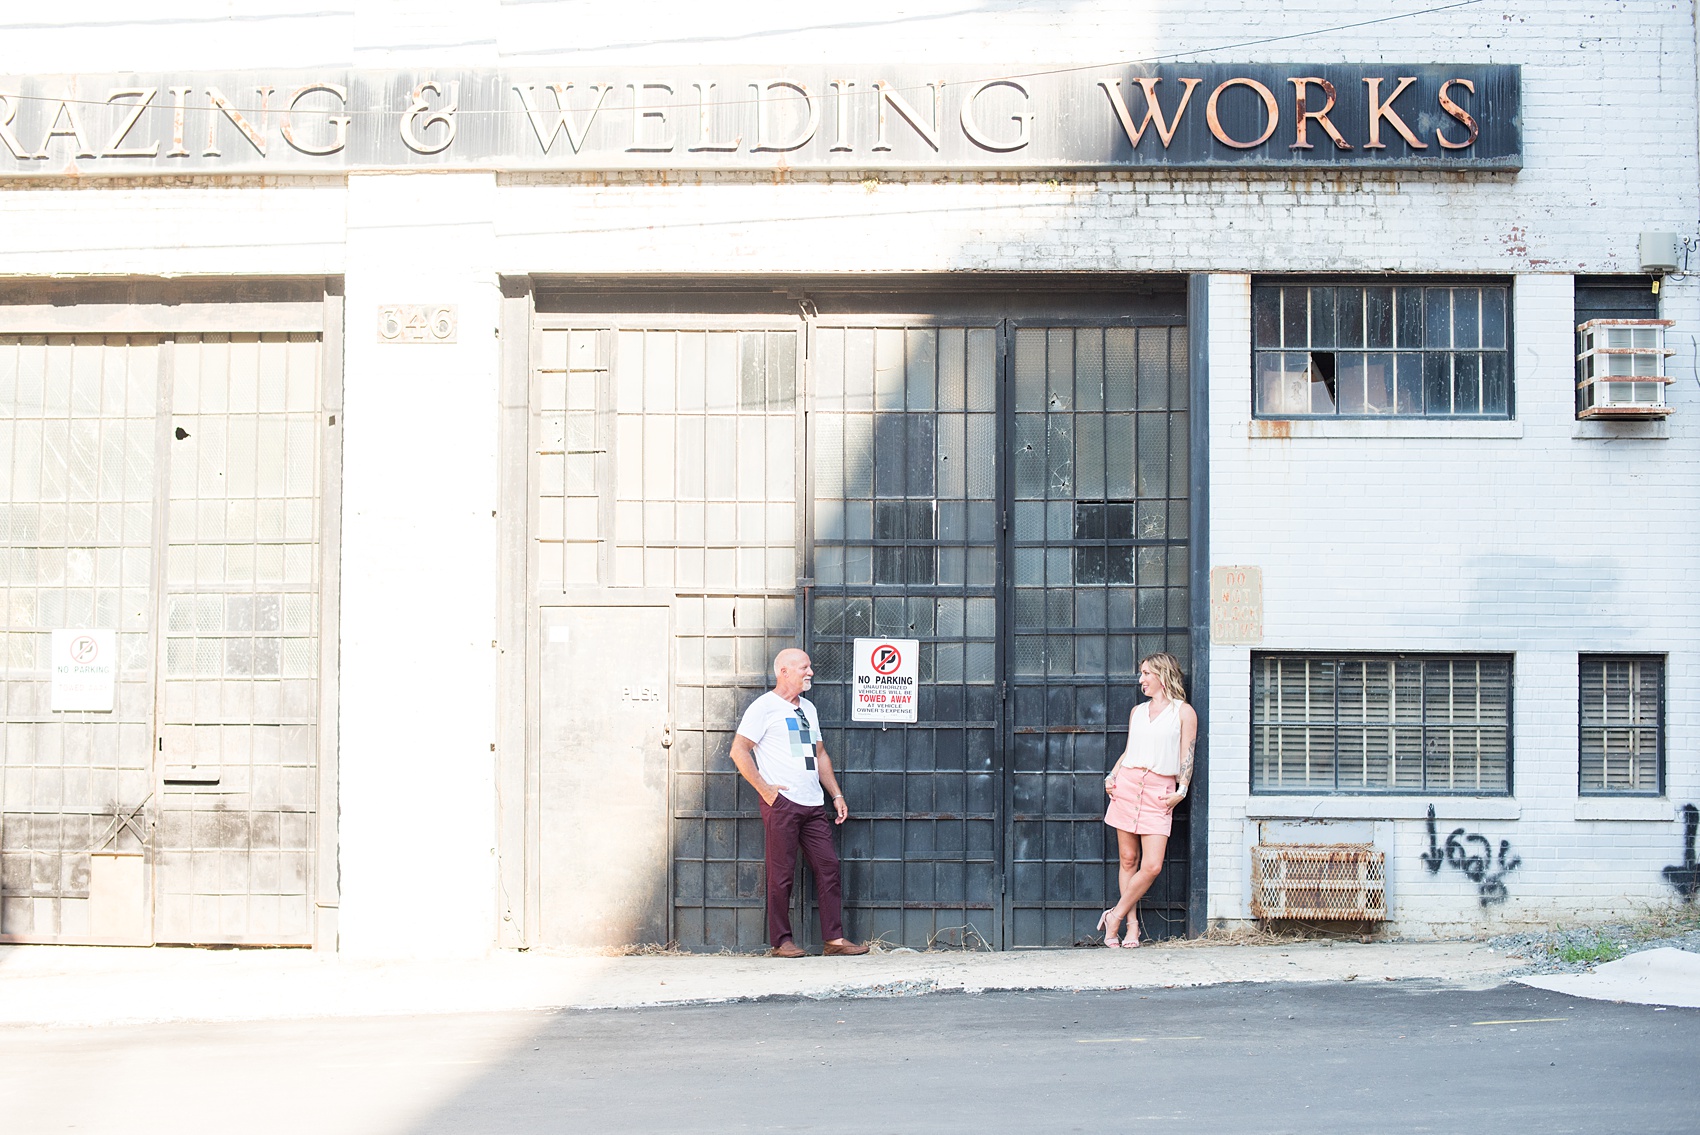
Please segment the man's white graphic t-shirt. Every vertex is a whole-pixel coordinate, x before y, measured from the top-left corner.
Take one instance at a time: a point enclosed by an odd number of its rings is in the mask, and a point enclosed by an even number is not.
[[[770,690],[754,701],[745,711],[736,732],[753,743],[757,768],[764,780],[771,784],[784,786],[783,795],[799,805],[817,807],[825,803],[816,762],[816,744],[821,736],[817,713],[811,702],[802,697],[796,707]]]

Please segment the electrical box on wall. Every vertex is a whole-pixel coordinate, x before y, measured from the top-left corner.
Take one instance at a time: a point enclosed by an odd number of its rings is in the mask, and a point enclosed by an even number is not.
[[[1662,232],[1644,232],[1640,234],[1639,247],[1641,271],[1651,274],[1665,274],[1677,271],[1682,250],[1682,242],[1677,234]]]
[[[1675,352],[1665,348],[1665,332],[1673,321],[1652,319],[1595,319],[1578,326],[1580,350],[1577,356],[1577,418],[1652,418],[1668,416],[1672,408],[1666,404],[1666,386],[1672,381],[1666,374],[1665,360]]]

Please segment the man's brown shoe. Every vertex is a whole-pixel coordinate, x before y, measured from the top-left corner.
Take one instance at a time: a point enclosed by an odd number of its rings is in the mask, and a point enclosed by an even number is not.
[[[770,951],[770,956],[782,958],[800,958],[808,955],[790,939],[786,939]]]
[[[855,956],[866,955],[869,951],[869,947],[865,944],[859,944],[846,939],[835,943],[830,941],[823,945],[823,956]]]

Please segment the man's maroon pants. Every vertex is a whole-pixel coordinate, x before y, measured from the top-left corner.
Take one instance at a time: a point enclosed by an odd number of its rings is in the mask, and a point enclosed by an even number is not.
[[[776,947],[793,936],[790,915],[790,902],[799,847],[814,876],[823,943],[844,937],[842,917],[842,891],[839,862],[832,840],[832,826],[823,807],[799,805],[781,794],[772,805],[760,805],[765,835],[766,893],[770,945]]]

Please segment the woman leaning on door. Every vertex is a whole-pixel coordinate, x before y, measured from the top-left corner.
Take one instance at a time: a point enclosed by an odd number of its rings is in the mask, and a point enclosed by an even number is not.
[[[1136,902],[1148,891],[1162,869],[1174,808],[1186,797],[1191,781],[1198,723],[1196,712],[1187,704],[1179,664],[1171,654],[1158,652],[1140,662],[1139,685],[1147,700],[1131,710],[1127,747],[1104,781],[1110,801],[1104,822],[1116,830],[1119,846],[1120,901],[1100,917],[1098,928],[1105,933],[1105,946],[1140,946]],[[1124,919],[1129,924],[1126,938],[1117,937]]]

